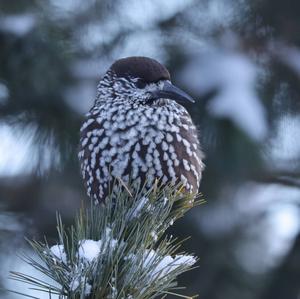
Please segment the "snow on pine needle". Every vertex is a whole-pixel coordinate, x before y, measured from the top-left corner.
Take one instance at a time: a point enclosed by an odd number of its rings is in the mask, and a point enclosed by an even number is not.
[[[38,260],[28,257],[24,258],[26,262],[39,271],[53,280],[53,284],[23,273],[11,272],[11,278],[28,284],[38,291],[49,292],[49,298],[54,295],[62,299],[94,299],[98,298],[117,299],[149,299],[176,293],[178,289],[176,279],[178,275],[190,269],[197,261],[196,257],[178,252],[182,242],[165,234],[166,229],[190,209],[202,201],[194,201],[194,195],[182,193],[178,187],[153,188],[147,192],[143,191],[132,195],[118,185],[118,190],[109,197],[104,204],[82,208],[75,220],[75,224],[69,228],[65,228],[60,217],[57,217],[58,239],[57,243],[51,246],[46,242],[28,241],[38,256]],[[186,298],[192,298],[177,294]]]

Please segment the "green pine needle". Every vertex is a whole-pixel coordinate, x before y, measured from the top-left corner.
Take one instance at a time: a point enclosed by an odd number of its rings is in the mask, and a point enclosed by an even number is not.
[[[111,299],[151,299],[159,296],[163,298],[169,294],[176,295],[183,298],[191,298],[176,293],[177,288],[176,277],[189,269],[196,261],[195,257],[177,253],[182,243],[175,238],[164,235],[167,228],[194,206],[203,202],[201,201],[194,201],[195,195],[180,192],[180,186],[159,188],[156,184],[149,192],[143,189],[139,192],[131,192],[129,188],[124,188],[124,182],[116,181],[113,191],[104,204],[98,205],[93,204],[89,207],[83,207],[76,218],[74,226],[68,228],[64,227],[61,217],[57,215],[58,244],[50,247],[47,242],[28,241],[40,259],[34,259],[27,256],[23,257],[25,262],[52,280],[52,284],[20,272],[11,272],[11,278],[30,285],[34,290],[46,292],[50,295],[58,295],[59,298],[84,299],[106,298]]]

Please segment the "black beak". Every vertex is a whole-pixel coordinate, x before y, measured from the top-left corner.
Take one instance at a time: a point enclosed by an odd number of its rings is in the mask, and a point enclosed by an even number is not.
[[[170,99],[181,102],[189,101],[193,103],[195,102],[192,97],[180,89],[168,82],[165,82],[163,88],[160,90],[155,91],[151,93],[152,97],[152,101],[154,99],[164,98],[165,99]]]

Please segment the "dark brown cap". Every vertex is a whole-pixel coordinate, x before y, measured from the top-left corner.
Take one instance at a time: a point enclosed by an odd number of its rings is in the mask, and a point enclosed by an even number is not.
[[[120,59],[113,63],[110,69],[115,72],[118,77],[123,77],[130,76],[135,78],[139,78],[148,83],[155,82],[162,80],[170,80],[170,75],[167,69],[161,64],[157,61],[153,59],[146,57],[129,57]]]

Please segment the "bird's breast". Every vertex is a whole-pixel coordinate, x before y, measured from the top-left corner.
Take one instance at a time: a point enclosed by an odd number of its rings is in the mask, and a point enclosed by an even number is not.
[[[197,136],[197,132],[188,113],[182,108],[173,109],[166,107],[142,107],[135,109],[128,109],[124,107],[104,107],[91,111],[81,129],[81,148],[79,154],[81,164],[82,174],[87,185],[88,193],[95,198],[102,198],[107,192],[111,178],[118,177],[125,181],[133,180],[143,183],[147,181],[149,187],[157,177],[164,183],[181,181],[188,189],[197,191],[203,166],[201,153]]]

